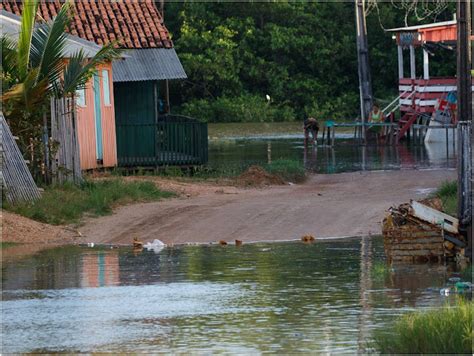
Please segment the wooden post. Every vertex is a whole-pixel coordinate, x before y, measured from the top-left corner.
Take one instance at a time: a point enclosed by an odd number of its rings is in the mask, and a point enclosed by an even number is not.
[[[416,70],[415,53],[415,49],[413,45],[410,45],[410,78],[412,79],[416,79]]]
[[[427,80],[430,78],[429,75],[429,56],[428,52],[424,47],[423,49],[423,79]]]
[[[355,0],[356,25],[358,60],[358,67],[361,113],[361,121],[364,125],[372,108],[372,89],[371,78],[368,54],[368,48],[367,33],[365,15],[364,0]],[[365,125],[362,131],[363,139],[365,142]]]
[[[403,55],[403,49],[401,45],[399,45],[397,46],[398,56],[398,75],[399,79],[400,79],[404,78],[404,74]]]
[[[468,0],[457,0],[457,116],[459,121],[458,126],[458,149],[457,153],[458,161],[458,216],[461,226],[461,230],[465,232],[469,230],[472,225],[472,167],[471,165],[472,115],[471,66],[471,44],[469,38],[471,31],[471,2]],[[472,246],[472,235],[468,239],[470,246]]]
[[[165,81],[165,94],[166,106],[166,110],[165,110],[168,115],[170,112],[170,105],[169,88],[169,82],[167,78]]]

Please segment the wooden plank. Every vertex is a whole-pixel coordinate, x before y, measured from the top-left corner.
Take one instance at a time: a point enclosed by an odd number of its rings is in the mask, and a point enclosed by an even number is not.
[[[411,214],[416,217],[422,220],[441,227],[445,230],[457,234],[458,232],[459,220],[453,217],[436,210],[420,203],[412,200],[411,203]]]

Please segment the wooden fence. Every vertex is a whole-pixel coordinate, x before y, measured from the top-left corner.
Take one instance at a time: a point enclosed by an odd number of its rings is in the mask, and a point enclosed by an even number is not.
[[[76,120],[77,116],[73,98],[51,99],[51,128],[52,146],[56,151],[51,162],[51,166],[53,182],[62,184],[67,181],[78,183],[82,182],[82,177],[80,165],[80,159]]]
[[[2,187],[7,201],[13,204],[23,201],[32,201],[40,197],[40,193],[35,183],[17,144],[2,113],[0,113],[1,127],[0,137],[1,147],[1,165]]]

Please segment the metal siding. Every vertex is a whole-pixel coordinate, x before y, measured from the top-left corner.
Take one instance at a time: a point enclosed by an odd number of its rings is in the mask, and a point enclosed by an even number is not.
[[[147,49],[139,49],[129,50],[124,53],[129,57],[121,60],[114,61],[113,66],[113,82],[119,82],[144,81],[154,80],[177,79],[186,79],[187,76],[181,63],[174,49],[152,48]]]

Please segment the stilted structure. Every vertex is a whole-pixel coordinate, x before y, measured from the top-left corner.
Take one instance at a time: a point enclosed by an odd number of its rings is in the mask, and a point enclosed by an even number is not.
[[[398,69],[400,98],[399,103],[401,112],[398,131],[397,141],[411,134],[427,141],[456,141],[455,130],[457,126],[456,107],[456,77],[433,77],[430,72],[429,61],[430,51],[435,50],[437,45],[454,50],[457,44],[457,29],[456,20],[448,21],[429,24],[397,28],[386,30],[395,34],[398,51]],[[423,53],[423,73],[416,74],[416,49],[421,49]],[[404,60],[404,50],[409,50],[410,62],[409,75],[405,75]]]

